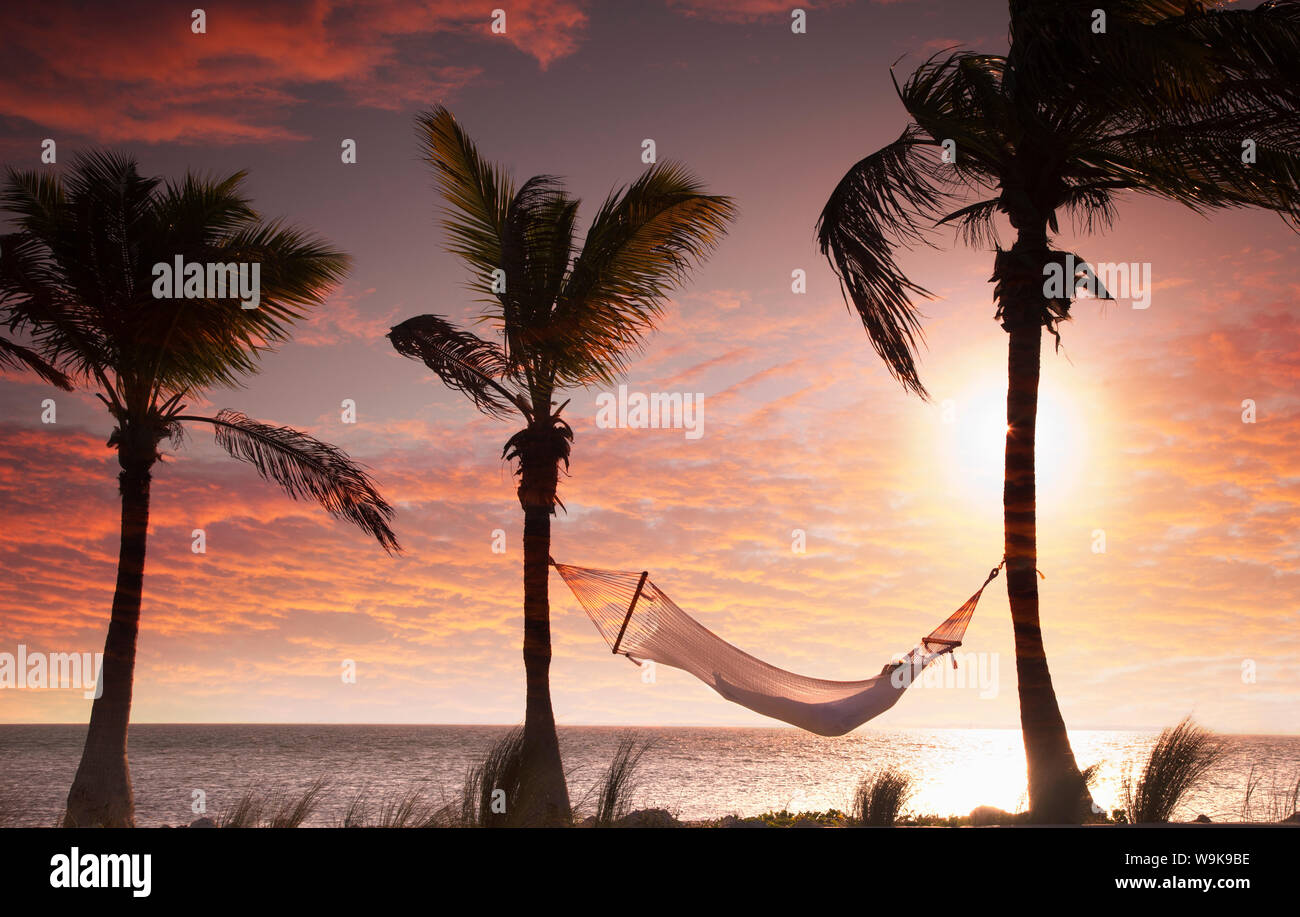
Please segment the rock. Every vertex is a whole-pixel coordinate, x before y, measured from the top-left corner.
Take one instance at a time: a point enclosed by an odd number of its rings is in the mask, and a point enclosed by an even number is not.
[[[1282,823],[1292,824],[1296,824],[1300,823],[1300,811],[1291,813],[1293,814],[1282,820]]]
[[[1019,820],[1014,814],[992,806],[979,806],[970,813],[970,818],[972,826],[1010,825]]]
[[[576,827],[583,828],[591,828],[596,827],[598,820],[596,816],[592,815],[585,818],[577,823]]]
[[[673,828],[680,827],[681,823],[667,810],[655,808],[634,811],[616,821],[614,827],[627,828]]]
[[[754,818],[748,819],[742,818],[735,814],[729,814],[718,821],[717,827],[722,828],[747,829],[756,828],[765,828],[769,826],[761,819]]]
[[[752,829],[761,829],[769,827],[767,823],[761,819],[757,818],[744,819],[734,814],[726,816],[719,821],[717,826],[721,828]]]
[[[1195,822],[1196,823],[1206,824],[1211,823],[1211,819],[1207,816],[1203,814],[1201,814],[1196,817]]]
[[[189,828],[216,828],[217,826],[216,822],[211,817],[201,817],[190,823]]]

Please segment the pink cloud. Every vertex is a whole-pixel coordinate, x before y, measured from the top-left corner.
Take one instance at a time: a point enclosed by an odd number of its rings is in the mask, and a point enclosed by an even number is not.
[[[371,343],[382,341],[392,326],[401,320],[399,307],[392,307],[381,315],[373,317],[366,315],[359,307],[359,302],[376,291],[372,288],[355,293],[345,289],[335,293],[325,307],[314,311],[308,319],[303,322],[295,334],[294,342],[310,346],[335,346],[346,342]]]
[[[451,40],[504,41],[536,59],[543,68],[577,49],[587,20],[579,0],[531,0],[510,5],[505,35],[491,34],[489,10],[470,10],[451,0],[409,3],[392,0],[301,0],[272,4],[236,0],[208,10],[206,34],[192,34],[189,10],[138,0],[108,7],[55,1],[31,9],[7,8],[0,17],[11,65],[0,79],[0,114],[25,118],[49,129],[88,135],[101,142],[229,143],[304,139],[278,122],[287,110],[302,101],[301,90],[314,86],[331,86],[356,103],[383,109],[449,96],[482,74],[479,67],[448,64],[442,55]]]

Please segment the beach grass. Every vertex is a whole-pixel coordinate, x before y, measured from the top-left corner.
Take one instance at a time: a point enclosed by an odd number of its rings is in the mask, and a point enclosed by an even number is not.
[[[440,807],[431,800],[418,788],[412,788],[389,795],[373,805],[371,791],[364,787],[351,799],[338,827],[422,828],[443,826],[446,820],[443,816],[445,805]]]
[[[224,828],[249,828],[258,827],[281,828],[300,828],[318,807],[328,786],[328,779],[322,776],[315,779],[303,790],[295,792],[277,791],[267,794],[255,789],[246,790],[236,801],[233,807],[219,815],[215,820],[217,826]]]
[[[852,805],[852,819],[855,824],[876,827],[889,827],[898,824],[900,815],[908,800],[915,793],[915,782],[909,774],[893,766],[889,765],[863,777],[854,793]]]
[[[1224,743],[1212,733],[1185,718],[1180,723],[1161,732],[1140,775],[1125,775],[1123,786],[1125,819],[1132,824],[1170,822],[1179,805],[1189,792],[1204,779],[1208,771],[1223,758],[1226,750]]]
[[[1246,781],[1239,817],[1242,822],[1263,823],[1273,823],[1282,822],[1295,817],[1300,808],[1300,775],[1294,776],[1289,783],[1279,784],[1276,773],[1270,774],[1268,787],[1264,789],[1264,776],[1258,765],[1252,765]]]
[[[628,732],[621,736],[611,762],[603,775],[574,806],[573,823],[594,827],[617,827],[632,811],[632,800],[638,786],[637,775],[645,755],[653,746],[653,740],[639,740],[635,733]],[[594,810],[590,816],[582,816],[594,795]]]
[[[523,754],[524,732],[522,727],[516,727],[491,746],[481,763],[470,770],[462,794],[461,821],[477,827],[527,827],[532,807],[528,797],[529,787]]]

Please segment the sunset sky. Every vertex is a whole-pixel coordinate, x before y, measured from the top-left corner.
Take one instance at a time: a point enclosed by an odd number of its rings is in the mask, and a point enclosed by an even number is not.
[[[189,4],[48,2],[0,11],[0,161],[21,168],[62,168],[76,151],[100,144],[136,153],[146,175],[247,171],[254,205],[321,234],[355,259],[349,279],[241,391],[212,391],[210,405],[307,430],[364,460],[396,507],[405,554],[397,559],[312,505],[293,502],[216,447],[202,428],[157,469],[133,714],[134,722],[518,723],[523,719],[521,513],[501,447],[515,427],[483,416],[383,339],[392,324],[431,311],[464,323],[476,314],[463,267],[446,252],[430,168],[419,160],[413,116],[436,102],[447,103],[487,156],[519,176],[561,174],[589,216],[610,189],[638,175],[644,138],[737,201],[741,216],[717,252],[678,295],[624,380],[631,391],[703,393],[704,434],[596,427],[596,390],[576,391],[566,413],[576,432],[571,476],[562,479],[552,554],[564,563],[642,571],[714,632],[771,663],[822,678],[864,679],[933,628],[976,589],[1002,554],[1001,477],[1006,336],[993,319],[991,252],[959,248],[949,233],[902,260],[910,275],[940,296],[927,304],[922,374],[934,402],[908,395],[886,372],[815,245],[813,223],[837,181],[856,160],[897,137],[906,120],[888,77],[949,46],[1004,52],[1007,8],[1000,1],[807,3],[807,35],[791,34],[790,4],[767,0],[373,2],[209,3],[205,36],[190,33]],[[1300,239],[1275,216],[1238,212],[1202,218],[1172,204],[1127,197],[1114,230],[1088,238],[1064,231],[1057,245],[1095,261],[1151,264],[1151,306],[1080,301],[1057,354],[1046,339],[1039,430],[1039,557],[1044,635],[1062,711],[1070,728],[1160,728],[1192,713],[1203,725],[1230,732],[1300,733],[1300,273]],[[102,650],[116,568],[119,509],[110,419],[98,401],[9,373],[0,383],[0,652]],[[654,685],[610,652],[557,575],[552,577],[553,701],[559,724],[775,724],[725,701],[688,675],[660,666]],[[974,688],[913,691],[869,728],[1018,725],[1010,616],[1000,580],[984,597],[963,649],[997,658],[1000,690],[990,699]],[[0,690],[0,722],[86,722],[90,702],[75,691]],[[57,140],[59,167],[39,164],[42,139]],[[492,8],[507,9],[507,34],[490,33]],[[357,140],[357,164],[340,162],[342,139]],[[206,529],[207,554],[190,552],[192,529]],[[45,398],[57,399],[57,424],[40,423]],[[341,423],[341,401],[355,399],[359,422]],[[339,678],[343,659],[357,661],[358,684]],[[807,271],[807,293],[791,292],[792,270]],[[506,531],[506,554],[492,553],[493,530]],[[795,529],[807,532],[807,553],[791,551]],[[1242,422],[1244,400],[1255,402],[1256,423]]]

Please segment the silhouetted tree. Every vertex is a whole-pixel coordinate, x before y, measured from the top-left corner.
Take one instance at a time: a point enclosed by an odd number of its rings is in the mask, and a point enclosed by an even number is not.
[[[729,198],[707,195],[700,183],[678,164],[653,165],[630,185],[610,195],[595,214],[580,250],[573,238],[579,202],[567,196],[556,177],[536,176],[517,187],[505,172],[484,160],[450,112],[440,107],[418,118],[420,138],[446,204],[450,250],[465,260],[496,335],[491,340],[457,328],[437,314],[411,318],[391,330],[389,337],[398,353],[424,361],[448,387],[463,392],[485,414],[525,424],[505,445],[504,457],[518,461],[518,497],[524,512],[524,657],[527,691],[523,747],[526,801],[535,821],[564,822],[570,813],[549,691],[551,648],[548,589],[551,516],[556,512],[559,463],[568,465],[573,434],[554,398],[564,388],[612,381],[656,321],[665,297],[718,242],[734,212]]]
[[[291,323],[319,304],[344,273],[348,259],[301,231],[260,219],[241,192],[242,171],[217,181],[190,176],[175,184],[139,175],[135,160],[105,151],[79,156],[65,176],[9,170],[0,201],[19,229],[0,240],[0,307],[9,326],[30,336],[39,358],[102,401],[116,424],[107,445],[117,451],[121,500],[121,544],[115,592],[100,676],[103,693],[94,700],[82,758],[68,796],[65,823],[70,826],[132,826],[134,805],[127,758],[127,738],[144,575],[152,471],[163,439],[179,446],[187,423],[214,426],[217,444],[296,498],[312,498],[331,514],[355,524],[390,552],[399,548],[389,524],[393,514],[365,470],[338,448],[291,429],[261,423],[232,410],[205,417],[186,413],[186,402],[214,386],[233,386],[257,369],[261,353],[288,337]],[[172,265],[179,254],[185,263],[260,263],[260,304],[244,309],[236,290],[221,298],[155,298],[153,265]]]
[[[1038,819],[1059,822],[1077,820],[1088,794],[1074,758],[1050,677],[1040,626],[1036,570],[1035,428],[1042,330],[1056,335],[1086,274],[1067,275],[1063,292],[1046,288],[1045,273],[1065,267],[1067,254],[1051,247],[1061,210],[1086,229],[1111,225],[1117,195],[1130,190],[1179,202],[1198,212],[1227,207],[1261,207],[1297,219],[1300,136],[1300,3],[1266,3],[1253,10],[1210,10],[1194,0],[1119,0],[1107,2],[1011,0],[1009,51],[1004,55],[944,51],[919,66],[897,91],[912,120],[898,139],[854,165],[835,189],[818,220],[819,245],[835,269],[877,353],[907,389],[926,397],[914,360],[921,331],[912,296],[930,294],[903,274],[894,261],[896,248],[925,242],[934,227],[953,223],[968,244],[997,245],[994,217],[1004,213],[1017,237],[1009,250],[997,249],[994,265],[996,316],[1009,336],[1004,522],[1007,582],[1015,639],[1018,687],[1031,809]],[[1245,163],[1242,144],[1252,140],[1258,158]]]

